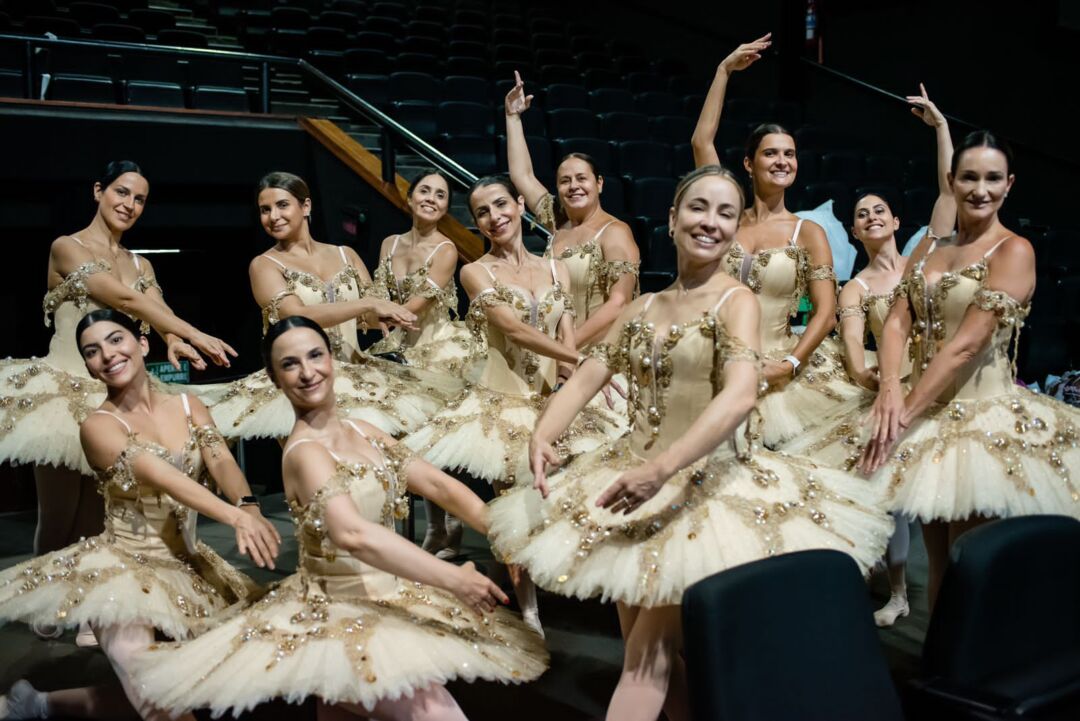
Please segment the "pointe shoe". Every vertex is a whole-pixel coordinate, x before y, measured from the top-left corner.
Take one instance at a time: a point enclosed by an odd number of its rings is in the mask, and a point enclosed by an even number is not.
[[[7,695],[0,697],[0,719],[8,720],[39,719],[46,718],[43,694],[34,689],[30,683],[25,680],[20,679],[13,684]]]
[[[894,624],[898,617],[905,617],[909,615],[910,608],[906,594],[895,594],[891,595],[889,601],[880,609],[874,612],[874,618],[875,622],[878,627],[890,627]]]
[[[78,647],[85,648],[93,648],[99,645],[97,638],[89,624],[84,622],[80,624],[76,637],[75,642]]]
[[[435,552],[435,556],[442,560],[451,560],[455,558],[459,555],[461,542],[463,535],[463,525],[460,519],[447,515],[445,531],[446,532],[445,541],[442,548]]]
[[[62,635],[63,629],[61,626],[38,622],[31,623],[31,629],[35,635],[44,640],[50,640],[58,638]]]
[[[532,608],[522,612],[522,619],[525,624],[539,635],[541,639],[545,639],[545,632],[539,620],[538,609]]]

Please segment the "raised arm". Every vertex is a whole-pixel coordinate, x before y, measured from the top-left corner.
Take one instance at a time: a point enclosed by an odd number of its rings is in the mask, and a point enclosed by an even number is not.
[[[403,578],[444,589],[457,596],[474,609],[491,613],[498,603],[508,603],[508,599],[496,585],[475,570],[471,562],[459,567],[436,558],[387,528],[364,518],[348,493],[331,493],[325,503],[325,528],[332,543],[365,563]],[[296,447],[283,460],[283,474],[287,488],[293,487],[301,503],[309,503],[315,494],[326,487],[326,481],[336,473],[336,465],[325,449],[316,443],[305,443]]]
[[[756,40],[739,46],[718,65],[712,84],[709,89],[691,139],[691,143],[696,167],[719,163],[719,157],[715,147],[715,139],[718,129],[727,86],[731,73],[745,69],[761,58],[761,53],[771,45],[771,32]]]
[[[877,378],[872,369],[866,367],[866,360],[864,343],[866,336],[866,315],[863,306],[863,289],[857,281],[853,280],[846,284],[839,295],[838,304],[839,332],[844,348],[843,360],[849,376],[860,385],[871,390],[877,390]]]
[[[164,337],[171,335],[187,340],[196,348],[209,356],[215,364],[229,367],[229,357],[238,355],[233,348],[219,339],[201,332],[194,326],[175,315],[160,299],[160,293],[156,297],[148,295],[126,285],[110,273],[92,273],[85,278],[85,285],[90,296],[100,304],[116,309],[147,323],[156,331]],[[50,266],[62,276],[67,276],[92,259],[87,250],[67,236],[55,240],[51,248]]]
[[[475,263],[462,267],[461,276],[462,285],[470,299],[471,306],[470,313],[478,309],[484,314],[486,321],[496,327],[514,343],[519,346],[563,363],[577,364],[578,356],[576,349],[550,337],[541,331],[520,320],[509,305],[497,298],[486,272]]]
[[[652,459],[624,474],[598,497],[596,505],[628,514],[656,494],[665,481],[679,471],[711,453],[733,433],[754,407],[757,399],[760,307],[756,298],[751,292],[736,291],[724,305],[717,320],[725,327],[731,340],[728,348],[724,349],[727,356],[723,369],[723,387],[688,430],[666,449]]]
[[[937,149],[937,177],[939,188],[939,195],[935,202],[929,222],[930,232],[937,237],[945,237],[952,233],[956,222],[957,204],[948,179],[953,151],[953,146],[947,120],[933,102],[929,100],[924,86],[920,82],[920,96],[907,96],[907,101],[912,105],[911,112],[935,129]]]
[[[523,82],[519,73],[515,70],[515,84],[505,98],[504,105],[506,120],[507,158],[511,180],[523,196],[530,211],[536,213],[541,200],[550,193],[542,182],[536,178],[526,141],[521,116],[530,106],[533,96],[525,94]]]
[[[201,514],[234,528],[239,551],[250,556],[260,566],[274,567],[273,559],[277,556],[279,536],[269,523],[227,503],[203,486],[190,478],[166,461],[150,453],[138,453],[131,461],[131,468],[138,482],[160,490],[178,502]],[[81,426],[80,437],[84,452],[91,467],[104,470],[114,465],[128,446],[129,440],[126,431],[116,419],[102,414],[91,414]]]
[[[602,270],[605,275],[600,281],[606,286],[612,278],[608,273],[614,273],[616,268],[623,269],[611,285],[607,298],[588,318],[580,321],[576,328],[575,338],[578,347],[583,348],[604,337],[611,326],[623,310],[633,299],[638,279],[636,268],[640,263],[640,253],[629,227],[624,223],[619,221],[612,224],[601,236],[601,246],[604,258]],[[577,312],[584,314],[586,310],[579,308]],[[631,266],[635,267],[634,271],[629,270]]]

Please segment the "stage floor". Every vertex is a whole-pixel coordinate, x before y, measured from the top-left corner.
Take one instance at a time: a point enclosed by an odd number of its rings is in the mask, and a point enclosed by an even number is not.
[[[552,658],[551,668],[538,682],[512,688],[490,683],[452,684],[450,689],[471,721],[505,719],[509,708],[517,721],[561,719],[567,721],[603,718],[608,699],[618,679],[622,649],[614,607],[596,602],[580,602],[541,592],[540,609]],[[0,694],[19,678],[26,678],[43,690],[110,682],[114,678],[108,662],[100,650],[76,648],[72,632],[54,641],[41,641],[24,625],[16,623],[0,627]],[[896,680],[901,682],[915,673],[928,620],[925,591],[926,557],[918,531],[913,533],[907,576],[912,613],[891,629],[879,631],[883,650]],[[279,571],[260,570],[236,553],[234,537],[230,528],[204,519],[199,528],[201,538],[227,559],[262,583],[285,577],[295,566],[297,555],[292,526],[281,494],[262,498],[265,510],[285,540],[278,562]],[[35,518],[33,512],[0,514],[0,567],[7,567],[31,557]],[[300,707],[273,702],[244,715],[242,719],[315,719],[314,705],[310,702]],[[491,554],[482,536],[466,530],[461,561],[472,560],[482,567],[491,564]],[[876,609],[889,595],[884,574],[877,574],[870,585]],[[423,506],[416,503],[418,535],[424,531]],[[792,608],[791,613],[803,613],[802,609]]]

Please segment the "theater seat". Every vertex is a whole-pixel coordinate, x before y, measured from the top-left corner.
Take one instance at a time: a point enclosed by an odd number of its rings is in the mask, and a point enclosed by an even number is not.
[[[953,545],[944,579],[924,642],[922,677],[912,684],[912,707],[920,718],[979,719],[1080,719],[1080,522],[1073,518],[1047,515],[1010,518],[989,523],[965,533]]]
[[[98,76],[70,75],[60,74],[52,77],[47,90],[48,98],[52,100],[116,104],[117,101],[115,86],[110,78]]]
[[[863,577],[849,556],[833,549],[792,552],[735,567],[692,585],[684,595],[682,605],[683,627],[695,631],[685,635],[685,655],[692,713],[695,719],[734,719],[778,721],[817,719],[836,721],[901,721],[904,717],[881,650]]]
[[[177,83],[142,81],[130,81],[127,85],[126,100],[127,104],[132,105],[171,108],[185,108],[183,88]]]
[[[192,90],[192,108],[200,110],[246,112],[250,112],[250,102],[246,91],[242,88],[203,86],[195,86]]]

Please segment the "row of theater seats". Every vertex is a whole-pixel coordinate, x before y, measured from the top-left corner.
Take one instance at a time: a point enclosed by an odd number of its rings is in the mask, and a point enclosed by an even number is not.
[[[18,32],[33,35],[53,34],[63,38],[82,39],[87,38],[111,41],[142,43],[152,40],[159,44],[203,48],[208,47],[209,39],[205,33],[194,29],[177,28],[176,14],[157,8],[148,8],[145,0],[110,0],[106,2],[72,2],[59,7],[51,0],[33,0],[26,2],[7,0],[0,7],[0,32]]]
[[[33,96],[53,100],[175,108],[192,108],[210,111],[250,112],[251,106],[242,65],[206,59],[182,59],[150,54],[141,55],[108,53],[92,49],[55,47],[38,49],[33,58]],[[0,45],[0,95],[22,97],[24,90],[22,48],[15,44]]]
[[[535,102],[523,120],[537,175],[550,182],[557,160],[569,151],[593,154],[606,178],[604,206],[632,224],[649,267],[664,274],[675,268],[666,232],[666,203],[675,177],[692,166],[689,137],[710,79],[693,76],[682,62],[652,56],[626,40],[604,38],[592,27],[562,19],[541,8],[523,8],[512,3],[450,2],[411,6],[385,2],[298,0],[228,0],[193,12],[209,11],[209,21],[228,26],[251,52],[267,49],[268,33],[289,31],[310,36],[317,27],[331,27],[347,36],[342,50],[311,50],[311,42],[288,49],[338,75],[348,87],[479,174],[506,168],[502,99],[511,86],[514,69],[522,72]],[[746,135],[760,121],[779,121],[794,131],[799,146],[799,183],[789,194],[789,207],[803,210],[833,199],[835,216],[846,226],[850,223],[855,196],[868,188],[889,196],[904,225],[897,237],[903,241],[928,218],[936,193],[933,158],[901,158],[858,146],[823,125],[804,124],[802,107],[795,102],[729,97],[716,143],[723,163],[739,169]],[[149,56],[90,55],[51,50],[35,58],[35,77],[51,76],[46,98],[236,111],[252,107],[247,88],[255,85],[240,65],[163,60]],[[14,30],[29,30],[35,12],[87,26],[104,19],[134,25],[166,45],[168,21],[139,0],[106,0],[112,11],[72,2],[58,8],[50,0],[0,0],[0,10],[16,20]],[[1048,305],[1058,310],[1071,295],[1080,259],[1059,251],[1051,233],[1039,246],[1041,309],[1035,328],[1047,332],[1063,320],[1045,315]],[[22,96],[21,49],[0,47],[0,94]],[[1025,343],[1025,352],[1051,369],[1063,344]],[[206,46],[204,35],[179,45]]]

